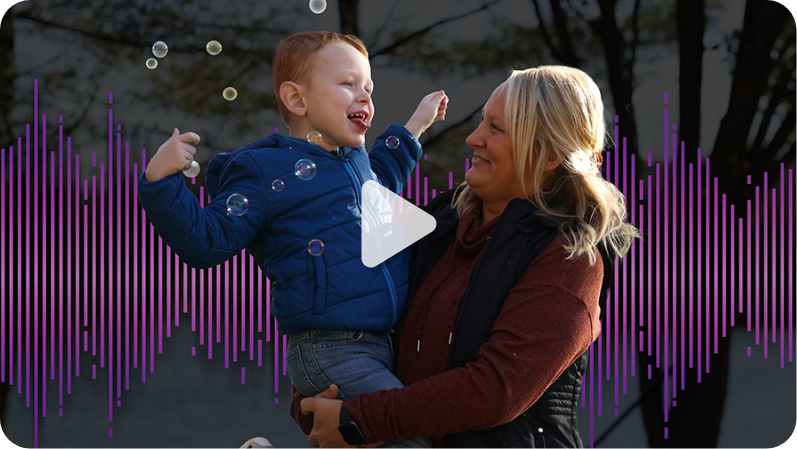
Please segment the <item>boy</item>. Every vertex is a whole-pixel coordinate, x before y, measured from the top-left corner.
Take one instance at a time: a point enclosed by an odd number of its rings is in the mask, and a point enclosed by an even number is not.
[[[370,68],[365,47],[356,37],[327,32],[303,32],[288,37],[277,46],[274,64],[274,87],[281,115],[290,129],[290,138],[274,134],[233,152],[217,155],[206,170],[206,186],[213,200],[203,210],[178,173],[190,164],[195,150],[188,142],[200,142],[195,133],[179,134],[178,130],[162,145],[139,180],[139,199],[162,238],[190,265],[199,268],[215,266],[247,248],[272,282],[272,311],[283,334],[289,335],[288,370],[293,384],[308,397],[336,383],[344,400],[360,393],[403,386],[392,374],[392,358],[388,334],[402,313],[407,296],[410,254],[405,250],[373,269],[365,267],[360,259],[361,187],[367,180],[376,180],[398,194],[422,153],[417,137],[436,120],[444,120],[448,99],[442,90],[426,96],[405,126],[392,124],[378,137],[369,155],[364,151],[364,137],[374,114]],[[428,440],[394,443],[402,448],[429,445]]]

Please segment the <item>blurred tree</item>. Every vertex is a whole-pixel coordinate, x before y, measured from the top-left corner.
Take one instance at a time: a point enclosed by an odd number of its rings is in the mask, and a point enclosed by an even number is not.
[[[5,105],[13,104],[14,100],[13,89],[16,69],[14,53],[14,11],[12,10],[4,16],[0,25],[0,104]],[[5,145],[5,142],[12,142],[12,127],[10,120],[8,108],[4,107],[0,111],[2,118],[0,125],[0,145]],[[6,416],[8,400],[11,392],[11,386],[7,383],[1,383],[0,388],[0,422],[7,423]],[[6,292],[0,292],[0,294],[5,296]],[[5,332],[4,328],[0,332]],[[10,366],[7,362],[5,366]]]
[[[744,24],[740,33],[731,40],[730,52],[734,60],[733,78],[728,108],[720,126],[711,156],[713,162],[724,168],[720,175],[720,189],[729,194],[729,198],[739,201],[749,192],[746,184],[738,181],[747,173],[757,177],[767,170],[777,178],[777,165],[782,162],[794,167],[794,139],[795,127],[794,104],[794,57],[795,24],[788,10],[781,4],[764,0],[748,0],[745,7]],[[772,129],[775,135],[768,139]]]
[[[360,14],[359,13],[359,0],[338,0],[340,23],[340,32],[344,34],[349,34],[357,36],[361,36],[361,31],[359,23]]]

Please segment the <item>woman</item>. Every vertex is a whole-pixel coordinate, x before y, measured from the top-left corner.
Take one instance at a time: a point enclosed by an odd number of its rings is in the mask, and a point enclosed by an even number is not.
[[[580,70],[558,66],[544,66],[515,72],[493,92],[483,109],[482,121],[466,142],[474,151],[473,164],[461,189],[438,196],[425,209],[437,218],[437,229],[415,246],[410,302],[400,327],[396,374],[406,387],[362,395],[342,403],[333,387],[315,398],[294,398],[292,413],[301,422],[299,411],[315,414],[310,443],[324,447],[369,444],[429,434],[437,447],[582,447],[576,424],[576,409],[587,358],[585,352],[601,331],[599,299],[605,295],[614,256],[624,256],[638,232],[626,222],[624,197],[614,186],[602,179],[598,171],[606,133],[600,92],[592,79]]]

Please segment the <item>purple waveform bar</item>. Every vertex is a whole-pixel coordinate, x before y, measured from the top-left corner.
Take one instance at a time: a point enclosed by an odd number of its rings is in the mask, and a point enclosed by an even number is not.
[[[90,173],[80,173],[80,149],[64,134],[63,115],[58,120],[58,151],[48,149],[47,115],[38,111],[38,82],[34,82],[34,120],[25,125],[25,137],[16,137],[16,145],[0,148],[0,320],[5,326],[0,334],[0,381],[13,385],[33,412],[34,444],[58,390],[58,416],[63,416],[64,394],[72,394],[72,377],[80,377],[81,351],[89,356],[92,378],[108,382],[108,422],[113,424],[113,407],[121,407],[122,383],[129,392],[132,342],[132,368],[141,370],[141,383],[155,370],[155,353],[163,354],[165,323],[167,340],[178,330],[181,312],[191,317],[190,332],[199,332],[199,345],[207,344],[207,359],[213,359],[214,343],[224,344],[224,366],[239,365],[243,385],[246,381],[245,359],[263,366],[263,341],[273,344],[274,393],[279,393],[281,377],[287,375],[287,335],[281,335],[271,314],[270,282],[251,255],[244,252],[208,271],[187,267],[156,233],[137,201],[137,178],[147,168],[146,148],[130,168],[129,140],[122,142],[121,124],[114,123],[113,96],[109,94],[107,155],[92,153]],[[711,355],[719,352],[720,339],[745,318],[749,334],[755,325],[756,345],[763,344],[763,359],[769,358],[769,343],[779,344],[781,369],[793,361],[793,172],[780,163],[779,172],[765,173],[758,186],[747,176],[753,198],[734,198],[720,190],[719,177],[711,177],[711,162],[698,151],[696,160],[689,159],[665,108],[665,144],[663,162],[648,154],[647,167],[621,133],[615,116],[614,148],[607,152],[600,174],[626,196],[629,220],[638,227],[645,241],[633,242],[625,261],[616,263],[602,321],[603,331],[591,346],[581,405],[590,408],[590,444],[595,444],[594,419],[603,417],[603,395],[613,398],[613,416],[619,416],[629,377],[663,378],[664,420],[669,422],[679,389],[686,390],[687,376],[696,376],[699,383],[710,370]],[[441,192],[433,177],[422,176],[420,161],[400,194],[422,206]],[[210,204],[205,187],[197,184],[201,208]],[[638,350],[651,358],[637,370]],[[454,188],[454,171],[448,172],[448,188]]]

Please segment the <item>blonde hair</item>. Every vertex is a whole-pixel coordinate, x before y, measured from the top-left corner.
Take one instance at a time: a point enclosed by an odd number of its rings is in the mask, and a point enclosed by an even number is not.
[[[563,66],[542,66],[511,73],[506,83],[505,122],[506,133],[517,165],[517,177],[527,200],[537,208],[540,216],[565,218],[569,221],[562,226],[568,242],[565,246],[569,260],[586,253],[592,265],[597,259],[596,245],[603,244],[606,250],[622,257],[627,253],[634,238],[639,237],[637,229],[626,221],[625,197],[616,187],[601,177],[596,160],[604,148],[606,132],[600,91],[592,79],[581,70]],[[463,191],[454,204],[461,215],[472,204],[470,200],[474,192],[463,182]],[[560,165],[546,174],[547,161],[558,160]]]
[[[349,44],[362,54],[368,59],[368,52],[360,39],[352,35],[347,35],[326,31],[308,31],[293,34],[281,41],[276,47],[273,63],[273,86],[280,114],[284,121],[288,123],[290,115],[279,94],[280,86],[287,81],[302,83],[309,77],[312,67],[312,60],[311,55],[329,45],[341,42]]]

